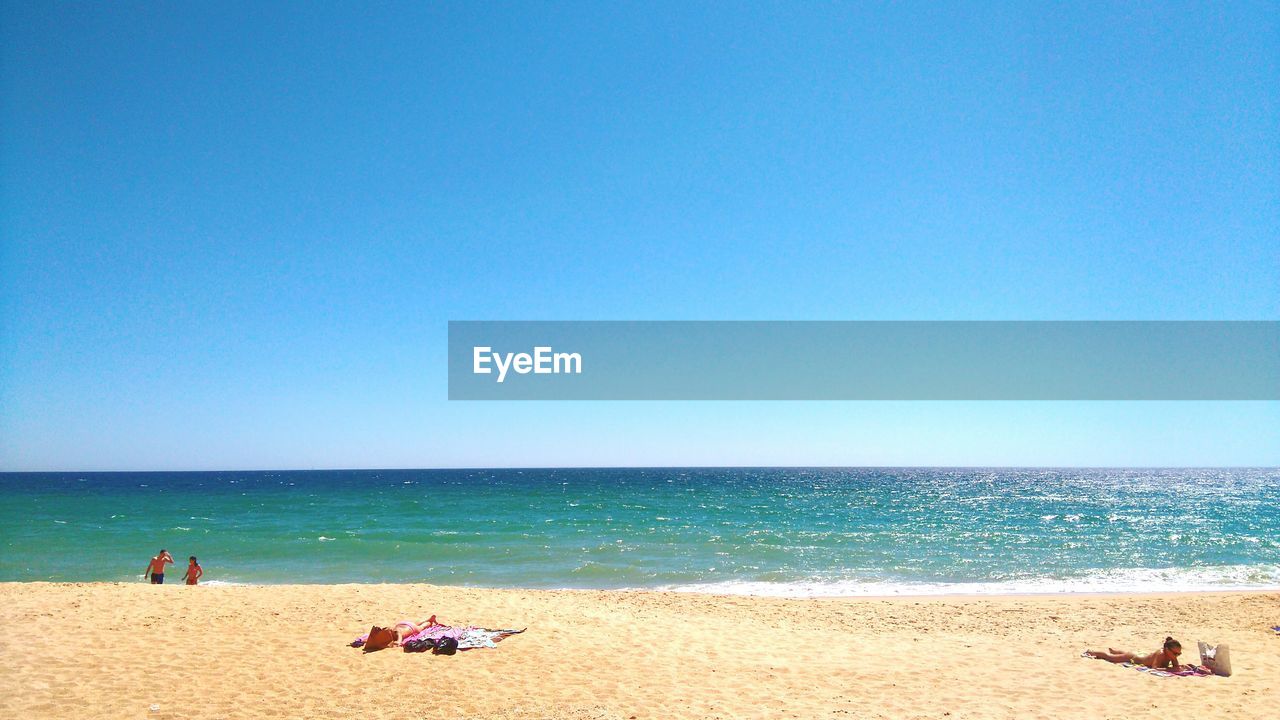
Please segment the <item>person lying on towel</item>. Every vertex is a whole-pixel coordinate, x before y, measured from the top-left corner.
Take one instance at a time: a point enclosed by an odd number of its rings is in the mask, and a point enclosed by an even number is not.
[[[411,637],[436,624],[436,616],[434,615],[420,623],[415,623],[409,620],[402,620],[389,627],[373,626],[363,646],[365,652],[371,652],[399,645],[405,639]]]
[[[1182,651],[1181,643],[1171,637],[1166,637],[1161,649],[1146,655],[1141,655],[1111,648],[1105,653],[1098,651],[1086,650],[1085,654],[1090,657],[1106,660],[1113,663],[1130,663],[1155,669],[1167,669],[1178,670],[1180,666],[1178,658]]]

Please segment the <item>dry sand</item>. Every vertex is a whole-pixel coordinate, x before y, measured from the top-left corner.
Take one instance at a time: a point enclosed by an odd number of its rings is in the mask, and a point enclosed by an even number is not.
[[[454,718],[858,718],[1167,717],[1274,718],[1280,703],[1280,639],[1267,628],[1280,623],[1280,593],[789,600],[648,592],[482,590],[413,585],[199,587],[104,584],[0,583],[0,718]],[[530,629],[489,648],[442,657],[389,650],[365,655],[346,644],[374,623],[436,613],[447,622]],[[1231,678],[1162,678],[1078,656],[1082,648],[1114,645],[1150,652],[1167,633],[1184,641],[1187,659],[1196,663],[1195,640],[1231,643],[1235,673]]]

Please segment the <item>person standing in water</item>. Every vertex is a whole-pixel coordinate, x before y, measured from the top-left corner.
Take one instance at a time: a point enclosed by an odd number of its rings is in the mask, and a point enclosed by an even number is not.
[[[189,556],[189,564],[183,579],[187,585],[197,585],[199,578],[203,576],[203,571],[197,560],[196,556]]]
[[[149,576],[151,584],[163,584],[164,579],[165,565],[175,563],[172,557],[165,549],[161,549],[160,553],[151,559],[147,567],[146,574]]]

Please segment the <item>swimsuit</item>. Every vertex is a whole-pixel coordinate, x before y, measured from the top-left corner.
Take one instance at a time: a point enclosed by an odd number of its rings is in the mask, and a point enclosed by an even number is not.
[[[400,639],[402,640],[418,632],[417,625],[411,621],[407,620],[403,620],[396,623],[393,627]],[[403,633],[399,632],[399,628],[404,627],[408,628],[408,633]]]
[[[163,584],[164,578],[164,573],[151,573],[151,584]]]

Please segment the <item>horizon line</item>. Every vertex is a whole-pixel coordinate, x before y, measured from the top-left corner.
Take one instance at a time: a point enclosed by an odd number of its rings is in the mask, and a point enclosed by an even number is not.
[[[102,474],[184,473],[322,472],[411,472],[525,470],[797,470],[916,470],[924,469],[941,470],[1227,470],[1280,470],[1280,466],[1262,465],[641,465],[575,465],[549,466],[453,466],[431,467],[358,467],[169,469],[96,470],[92,469],[50,470],[0,470],[0,475],[33,474],[70,474],[79,473]]]

